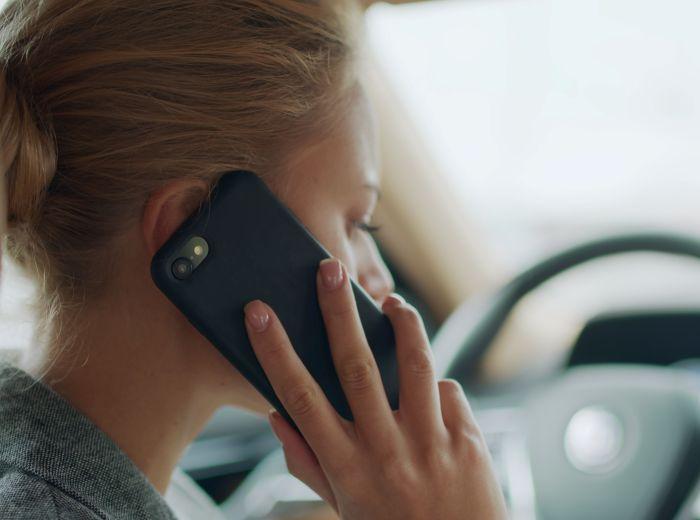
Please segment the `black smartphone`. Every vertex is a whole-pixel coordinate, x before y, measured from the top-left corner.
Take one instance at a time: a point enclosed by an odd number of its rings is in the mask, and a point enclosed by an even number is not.
[[[180,310],[187,318],[294,427],[294,422],[281,404],[254,353],[245,329],[243,308],[250,301],[260,299],[272,307],[283,325],[298,356],[342,417],[352,421],[352,414],[336,373],[317,296],[316,277],[319,261],[331,256],[286,206],[275,196],[258,176],[249,171],[233,171],[225,173],[216,185],[209,200],[179,228],[154,256],[151,267],[152,278],[157,286]],[[366,337],[377,363],[391,409],[398,409],[398,373],[393,329],[389,320],[364,289],[352,281],[352,287]]]

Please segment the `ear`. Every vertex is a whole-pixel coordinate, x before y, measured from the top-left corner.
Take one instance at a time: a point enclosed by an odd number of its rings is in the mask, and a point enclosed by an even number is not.
[[[197,179],[181,179],[168,183],[151,194],[145,205],[141,221],[141,227],[144,239],[148,252],[151,256],[168,240],[177,229],[198,207],[201,202],[208,195],[209,187],[205,181]]]

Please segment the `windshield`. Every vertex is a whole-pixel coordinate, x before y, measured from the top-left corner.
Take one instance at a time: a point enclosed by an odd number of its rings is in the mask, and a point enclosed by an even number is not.
[[[511,0],[470,2],[450,1],[391,6],[382,3],[371,9],[368,18],[370,45],[441,168],[436,174],[460,196],[474,221],[470,224],[503,272],[502,281],[544,256],[586,239],[627,231],[662,230],[700,233],[697,198],[700,193],[700,54],[700,35],[696,27],[700,5],[692,0],[673,0],[663,3],[633,0],[589,0],[553,1]],[[593,312],[617,306],[674,306],[700,303],[700,272],[695,261],[645,254],[606,259],[572,273],[547,289],[557,308],[573,312],[579,323]]]
[[[595,234],[645,227],[698,231],[700,227],[697,197],[700,192],[700,66],[698,21],[700,4],[692,0],[673,0],[663,3],[633,0],[573,0],[569,2],[518,0],[485,2],[437,2],[398,7],[376,6],[368,16],[372,46],[386,69],[451,182],[472,207],[473,216],[496,251],[518,268],[543,252]]]

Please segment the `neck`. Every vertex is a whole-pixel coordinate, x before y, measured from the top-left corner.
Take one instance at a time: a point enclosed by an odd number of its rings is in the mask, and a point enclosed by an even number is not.
[[[187,447],[200,431],[217,408],[225,404],[237,404],[260,412],[267,408],[254,391],[214,348],[203,340],[170,305],[141,306],[136,310],[131,302],[136,301],[124,295],[123,304],[113,301],[106,305],[93,305],[81,314],[80,321],[86,325],[80,329],[75,341],[67,346],[58,341],[51,344],[43,357],[33,359],[26,366],[27,370],[43,380],[106,433],[139,468],[160,493],[164,494],[176,465]]]

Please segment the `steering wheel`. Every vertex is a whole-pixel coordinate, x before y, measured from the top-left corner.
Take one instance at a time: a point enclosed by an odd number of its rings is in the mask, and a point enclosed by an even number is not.
[[[568,369],[543,385],[508,412],[491,410],[481,414],[486,419],[481,425],[491,447],[496,442],[496,465],[503,469],[506,490],[515,518],[530,517],[542,520],[641,519],[694,518],[691,511],[696,493],[700,493],[700,386],[691,374],[678,368],[628,365],[595,365]],[[480,362],[514,308],[523,297],[562,272],[601,257],[625,253],[646,251],[693,257],[700,260],[700,239],[665,232],[616,236],[582,244],[555,255],[527,269],[487,300],[464,302],[446,321],[432,342],[440,374],[467,383],[473,379]],[[494,412],[500,413],[500,420],[494,420]]]

